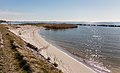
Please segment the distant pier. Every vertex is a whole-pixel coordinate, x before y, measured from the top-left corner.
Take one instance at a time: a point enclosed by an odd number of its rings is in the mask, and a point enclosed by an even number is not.
[[[85,26],[96,26],[109,27],[120,27],[120,25],[115,25],[103,24],[98,24],[100,25],[94,24],[78,24],[76,25]]]

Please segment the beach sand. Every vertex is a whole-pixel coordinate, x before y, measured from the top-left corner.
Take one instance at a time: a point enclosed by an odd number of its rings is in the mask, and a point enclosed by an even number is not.
[[[46,40],[42,38],[38,32],[39,30],[41,31],[44,29],[40,27],[25,25],[27,26],[20,26],[20,28],[10,28],[9,30],[15,34],[19,36],[25,41],[32,44],[33,45],[37,47],[38,47],[39,51],[40,49],[39,53],[45,57],[47,60],[48,56],[50,58],[50,62],[55,63],[59,64],[58,65],[58,69],[62,70],[63,73],[97,73],[94,71],[93,70],[82,63],[73,58],[66,53],[62,51],[46,41]]]

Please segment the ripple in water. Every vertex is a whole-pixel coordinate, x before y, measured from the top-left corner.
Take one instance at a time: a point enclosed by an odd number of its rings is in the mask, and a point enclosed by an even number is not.
[[[75,29],[60,30],[56,31],[44,30],[39,32],[42,36],[46,36],[44,37],[48,40],[56,41],[55,42],[54,44],[63,48],[67,51],[76,56],[77,56],[77,59],[84,62],[85,63],[93,69],[99,73],[109,73],[114,71],[117,70],[115,69],[120,70],[120,44],[120,30],[119,28],[111,27],[110,28],[106,27],[100,27],[84,26],[80,26],[79,28]]]

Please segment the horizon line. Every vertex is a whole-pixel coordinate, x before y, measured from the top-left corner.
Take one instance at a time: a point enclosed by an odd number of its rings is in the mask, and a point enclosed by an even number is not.
[[[120,22],[120,21],[116,20],[118,21],[114,20],[106,20],[94,21],[81,20],[14,20],[4,19],[0,19],[0,20],[13,21],[45,21],[50,22],[48,21],[53,22]]]

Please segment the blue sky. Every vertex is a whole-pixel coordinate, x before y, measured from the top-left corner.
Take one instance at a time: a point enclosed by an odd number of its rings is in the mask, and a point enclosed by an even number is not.
[[[52,20],[69,21],[120,21],[120,0],[0,0],[0,19],[13,20]]]

